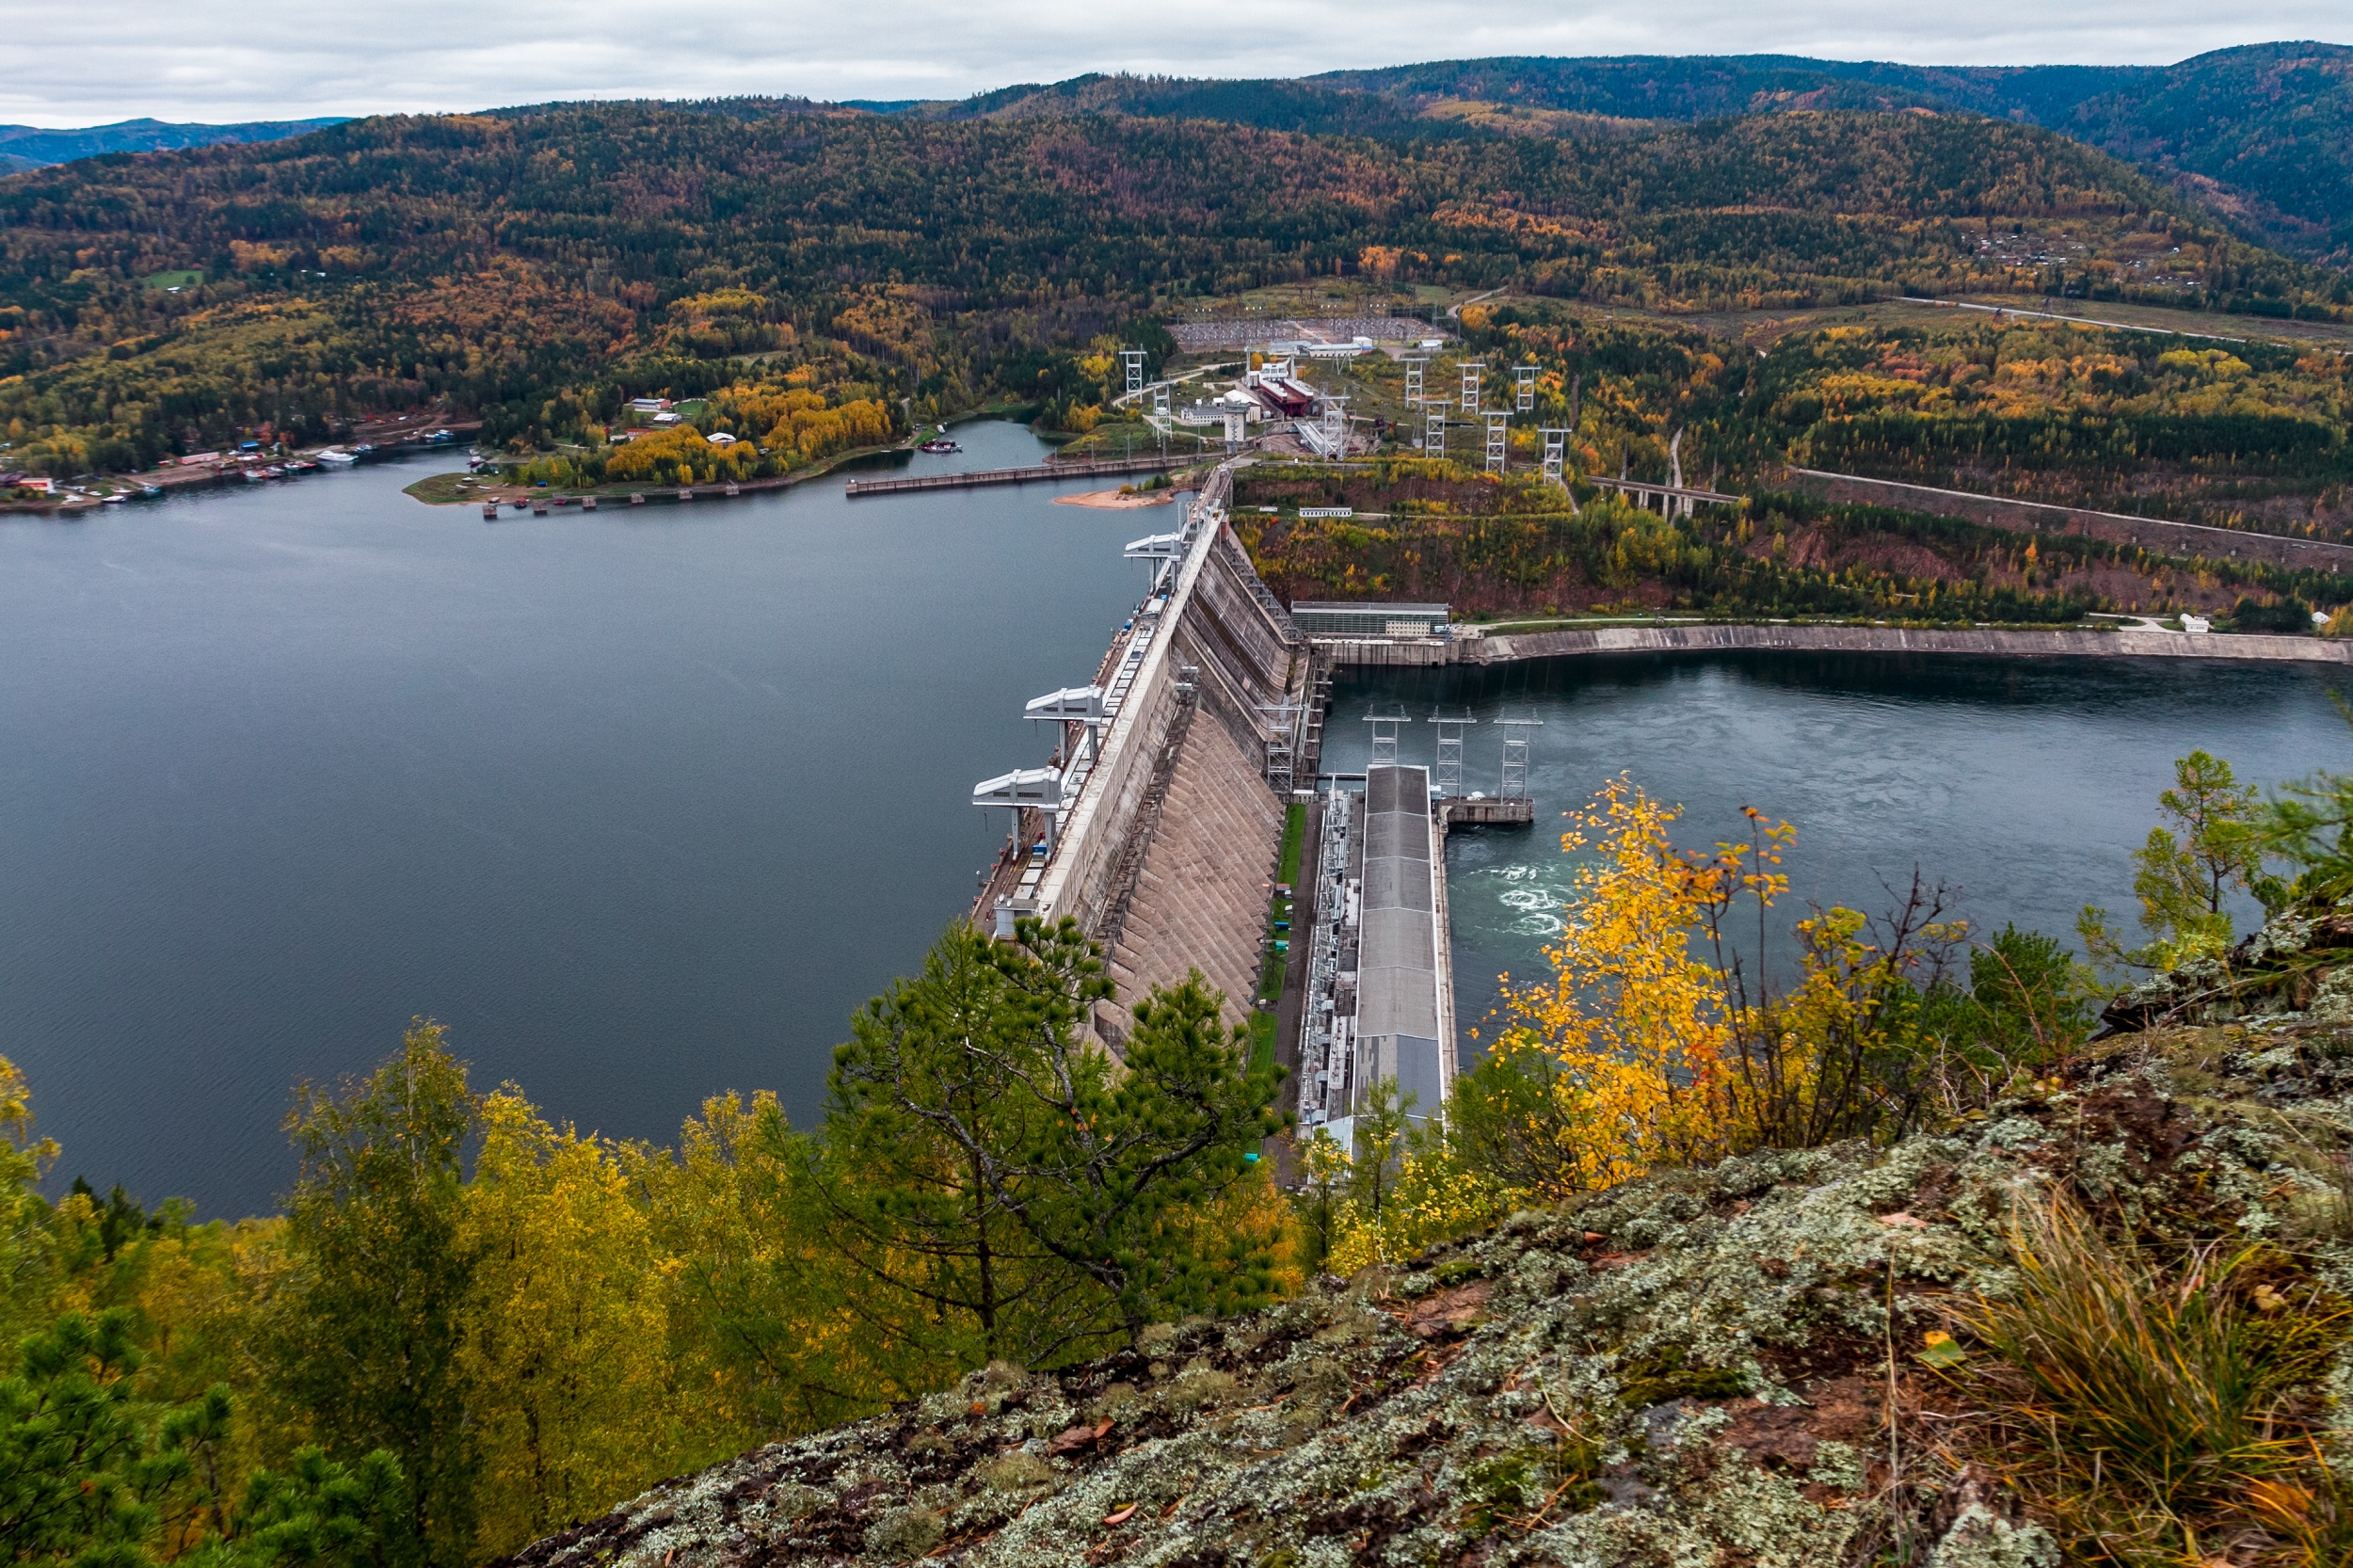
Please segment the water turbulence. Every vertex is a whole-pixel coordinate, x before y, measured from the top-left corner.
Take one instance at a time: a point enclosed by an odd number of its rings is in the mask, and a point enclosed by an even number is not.
[[[1456,830],[1447,843],[1457,1013],[1465,1033],[1485,1029],[1501,991],[1498,975],[1539,975],[1576,868],[1560,845],[1564,813],[1581,808],[1606,780],[1623,774],[1655,796],[1683,808],[1675,841],[1694,850],[1743,834],[1746,805],[1798,826],[1779,934],[1817,904],[1883,911],[1917,873],[1957,894],[1961,914],[1987,934],[2010,921],[2070,940],[2080,905],[2098,901],[2128,923],[2135,909],[2129,852],[2145,839],[2176,758],[2198,746],[2233,761],[2242,780],[2265,785],[2353,762],[2353,735],[2329,700],[2331,676],[2308,666],[1918,656],[1736,653],[1600,656],[1499,666],[1362,671],[1336,687],[1321,766],[1331,773],[1363,768],[1369,710],[1401,704],[1411,717],[1465,707],[1477,718],[1465,746],[1465,788],[1496,790],[1500,717],[1532,718],[1532,828]],[[1427,722],[1403,727],[1400,759],[1426,760],[1434,741]],[[2236,913],[2245,930],[2257,913],[2250,901]]]

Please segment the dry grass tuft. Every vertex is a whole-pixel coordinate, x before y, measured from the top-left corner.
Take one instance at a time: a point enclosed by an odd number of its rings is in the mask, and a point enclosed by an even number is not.
[[[2309,1286],[2288,1300],[2273,1284],[2279,1255],[2202,1247],[2168,1268],[2131,1242],[2112,1242],[2063,1197],[2017,1212],[2010,1241],[2019,1280],[2014,1293],[1955,1307],[1956,1318],[2001,1364],[1970,1381],[1997,1416],[1997,1464],[2061,1526],[2073,1560],[2148,1566],[2223,1560],[2344,1564],[2353,1508],[2324,1464],[2296,1389],[2312,1382],[2345,1332],[2345,1304]]]

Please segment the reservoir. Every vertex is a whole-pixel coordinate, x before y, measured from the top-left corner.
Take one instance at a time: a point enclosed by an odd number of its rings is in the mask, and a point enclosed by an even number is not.
[[[1575,867],[1561,848],[1561,819],[1620,773],[1685,813],[1673,828],[1678,846],[1694,850],[1743,836],[1743,805],[1793,824],[1800,834],[1783,867],[1791,884],[1770,921],[1777,938],[1818,904],[1881,913],[1920,875],[1946,887],[1976,931],[1989,936],[2009,921],[2073,941],[2079,906],[2097,902],[2137,944],[2130,851],[2144,841],[2176,758],[2198,746],[2233,762],[2242,782],[2268,785],[2323,769],[2353,771],[2353,733],[2329,697],[2343,674],[2304,665],[2082,659],[1984,659],[1930,655],[1742,652],[1588,656],[1480,667],[1365,671],[1336,685],[1321,762],[1327,772],[1362,771],[1370,747],[1367,712],[1403,707],[1399,760],[1427,763],[1434,755],[1433,712],[1465,710],[1481,722],[1464,732],[1464,789],[1497,792],[1504,717],[1532,718],[1529,775],[1534,827],[1456,829],[1447,847],[1457,1017],[1465,1040],[1494,1011],[1503,972],[1537,977]],[[2242,934],[2261,916],[2250,898],[2235,905]]]
[[[214,1217],[271,1209],[294,1175],[280,1124],[294,1081],[364,1071],[393,1049],[412,1016],[439,1017],[481,1090],[514,1080],[557,1121],[667,1143],[707,1095],[774,1087],[797,1123],[817,1113],[831,1053],[854,1007],[914,967],[945,922],[967,906],[1007,822],[966,804],[974,779],[1041,760],[1051,740],[1022,720],[1025,698],[1087,679],[1144,582],[1120,549],[1173,509],[1107,512],[1050,504],[1085,482],[844,500],[840,475],[759,495],[483,521],[476,507],[419,505],[401,486],[452,463],[448,453],[264,487],[224,488],[57,520],[0,522],[0,1049],[29,1076],[40,1130],[64,1144],[56,1180],[120,1181],[146,1203],[183,1193]],[[961,456],[918,456],[899,473],[1038,463],[1049,450],[1021,426],[1000,423],[960,428]]]
[[[1006,824],[966,804],[974,780],[1041,760],[1051,740],[1021,719],[1024,699],[1089,679],[1144,582],[1122,543],[1176,526],[1175,513],[1055,507],[1049,486],[844,499],[840,476],[754,497],[484,521],[472,507],[424,508],[399,491],[434,458],[106,509],[76,520],[0,522],[0,1047],[30,1078],[40,1129],[65,1146],[57,1173],[228,1216],[272,1208],[294,1175],[280,1126],[293,1083],[367,1070],[417,1015],[440,1018],[483,1090],[513,1080],[558,1122],[665,1143],[708,1095],[773,1088],[797,1123],[814,1120],[845,1020],[967,907]],[[1477,1027],[1501,970],[1533,964],[1567,883],[1557,816],[1619,770],[1685,808],[1689,843],[1730,835],[1745,802],[1799,824],[1789,916],[1809,898],[1875,908],[1913,866],[1962,888],[1971,918],[2065,932],[2086,898],[2130,916],[2129,862],[2176,754],[2204,744],[2261,783],[2353,760],[2321,677],[2307,668],[1737,655],[1577,661],[1343,680],[1326,731],[1325,769],[1362,770],[1371,701],[1534,715],[1535,830],[1458,832],[1448,845],[1460,1022]],[[963,456],[919,458],[909,472],[1035,463],[1046,450],[1025,428],[967,426]],[[1483,726],[1465,744],[1467,787],[1494,789],[1499,736]],[[1413,724],[1400,760],[1431,760],[1429,726]]]

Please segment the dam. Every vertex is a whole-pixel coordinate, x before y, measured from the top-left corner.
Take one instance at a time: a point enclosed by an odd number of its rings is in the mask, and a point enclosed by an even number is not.
[[[1056,730],[1050,760],[979,781],[971,804],[1012,812],[1016,825],[973,909],[984,927],[1009,937],[1024,919],[1072,920],[1101,946],[1119,997],[1096,1008],[1090,1026],[1110,1050],[1123,1050],[1134,999],[1197,970],[1225,995],[1228,1023],[1243,1024],[1256,1007],[1278,1012],[1277,1050],[1304,1124],[1328,1127],[1344,1141],[1378,1083],[1394,1081],[1416,1118],[1434,1114],[1452,1086],[1456,1053],[1444,883],[1446,810],[1428,768],[1386,762],[1313,791],[1331,666],[1259,578],[1226,525],[1233,463],[1214,470],[1176,531],[1133,541],[1126,552],[1149,569],[1149,588],[1088,682],[1041,695],[1025,711]],[[1278,858],[1290,812],[1303,823],[1299,887],[1285,887]]]
[[[1226,997],[1229,1022],[1245,1021],[1258,994],[1269,946],[1273,884],[1313,666],[1309,646],[1225,527],[1233,465],[1214,469],[1175,532],[1136,540],[1126,552],[1148,571],[1149,589],[1087,682],[1041,696],[1027,712],[1057,731],[1049,764],[1013,770],[975,785],[972,804],[1013,811],[1016,826],[975,905],[976,919],[1003,936],[1022,919],[1072,920],[1101,946],[1121,1000],[1097,1008],[1093,1027],[1114,1053],[1125,1044],[1128,1002],[1156,984],[1177,984],[1195,968]]]
[[[1015,824],[974,907],[975,920],[1004,937],[1024,919],[1071,920],[1100,945],[1119,997],[1097,1006],[1089,1026],[1113,1054],[1123,1051],[1134,999],[1197,970],[1224,995],[1229,1024],[1273,1012],[1276,1060],[1289,1071],[1284,1108],[1345,1142],[1380,1085],[1389,1083],[1415,1120],[1433,1114],[1453,1087],[1457,1051],[1445,842],[1455,829],[1530,825],[1526,716],[1490,714],[1503,729],[1501,787],[1492,794],[1465,789],[1462,718],[1433,712],[1435,765],[1400,764],[1394,717],[1374,713],[1376,739],[1361,773],[1324,773],[1322,739],[1335,675],[1381,666],[1502,666],[1585,654],[1929,654],[1967,657],[2345,664],[2353,647],[2303,636],[2193,635],[2146,627],[2104,631],[1930,630],[1855,626],[1657,624],[1497,634],[1448,624],[1446,605],[1299,605],[1296,619],[1261,580],[1228,526],[1232,479],[1241,457],[1213,470],[1175,531],[1128,544],[1149,585],[1090,678],[1031,700],[1026,716],[1053,727],[1049,760],[980,781],[971,804],[1011,810]],[[1283,860],[1286,822],[1300,817],[1300,856],[1295,872]]]

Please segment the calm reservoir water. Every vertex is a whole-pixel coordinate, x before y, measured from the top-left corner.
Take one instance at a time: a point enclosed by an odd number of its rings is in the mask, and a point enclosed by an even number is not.
[[[1466,1031],[1493,1010],[1502,972],[1537,975],[1574,868],[1560,848],[1561,817],[1622,771],[1654,795],[1685,808],[1676,841],[1693,849],[1742,835],[1742,805],[1800,828],[1777,928],[1805,915],[1809,903],[1881,912],[1918,870],[1960,892],[1961,914],[1988,933],[2010,920],[2072,941],[2079,906],[2098,902],[2133,933],[2130,851],[2145,838],[2175,758],[2199,745],[2233,761],[2242,780],[2267,784],[2324,768],[2353,770],[2353,735],[2329,700],[2328,683],[2346,678],[2298,666],[1756,653],[1566,659],[1484,670],[1394,671],[1340,684],[1326,729],[1325,768],[1359,771],[1369,751],[1370,708],[1404,704],[1400,760],[1433,761],[1435,735],[1427,720],[1441,702],[1485,721],[1465,732],[1465,789],[1497,790],[1503,716],[1533,716],[1530,783],[1538,821],[1531,830],[1467,830],[1450,836],[1448,856],[1458,1019]],[[2241,928],[2260,911],[2243,900]]]
[[[1076,483],[845,501],[839,477],[754,497],[484,521],[476,509],[420,506],[399,491],[449,456],[106,509],[83,520],[0,522],[0,1048],[30,1075],[40,1128],[64,1144],[59,1177],[123,1182],[147,1202],[184,1192],[210,1215],[269,1209],[292,1176],[280,1122],[294,1080],[364,1070],[391,1050],[412,1015],[440,1018],[484,1088],[512,1079],[551,1113],[614,1135],[668,1139],[706,1095],[776,1088],[797,1119],[817,1110],[829,1054],[854,1007],[909,968],[971,892],[1006,824],[966,804],[972,780],[1040,759],[1049,741],[1020,717],[1024,698],[1088,677],[1144,579],[1121,544],[1166,524],[1167,509],[1115,513],[1050,504]],[[1045,450],[1023,426],[967,426],[961,457],[917,457],[914,472],[1036,462]]]
[[[1020,702],[1087,676],[1144,583],[1118,547],[1172,517],[1054,506],[1045,487],[845,501],[839,478],[764,496],[496,522],[400,496],[427,460],[117,508],[80,520],[0,523],[0,1048],[31,1076],[40,1128],[65,1144],[58,1176],[193,1197],[211,1215],[268,1209],[292,1175],[279,1126],[293,1081],[367,1069],[416,1014],[441,1018],[483,1086],[514,1080],[553,1116],[618,1136],[667,1139],[708,1094],[773,1087],[798,1119],[818,1110],[829,1053],[853,1008],[907,968],[968,897],[1005,824],[965,803],[972,780],[1041,756]],[[1358,766],[1369,699],[1537,712],[1534,786],[1546,823],[1619,768],[1686,807],[1693,842],[1729,832],[1744,801],[1801,824],[1794,896],[1874,904],[1914,863],[1966,887],[1971,914],[2064,931],[2085,897],[2129,904],[2127,862],[2174,754],[2203,744],[2262,781],[2353,762],[2345,729],[2311,672],[2208,666],[1684,658],[1584,662],[1343,686],[1327,762]],[[1463,1018],[1484,1013],[1497,971],[1532,962],[1567,880],[1551,829],[1457,837],[1450,854]],[[1043,450],[1025,429],[998,424],[961,431],[968,452],[923,467],[1032,462]],[[1468,748],[1473,788],[1493,778],[1498,732],[1477,728]],[[1405,757],[1429,757],[1429,727],[1414,726]]]

